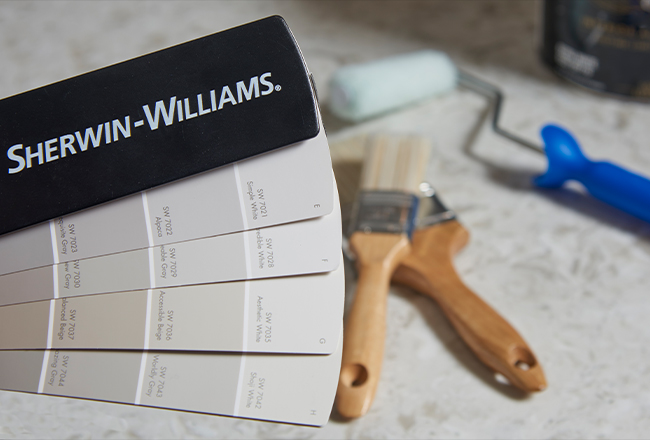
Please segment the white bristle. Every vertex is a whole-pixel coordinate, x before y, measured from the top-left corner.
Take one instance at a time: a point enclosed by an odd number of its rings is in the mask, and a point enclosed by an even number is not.
[[[360,190],[378,190],[401,191],[411,193],[417,193],[427,167],[430,147],[429,142],[424,138],[414,136],[382,135],[373,136],[368,142],[365,152],[365,156],[360,183]]]

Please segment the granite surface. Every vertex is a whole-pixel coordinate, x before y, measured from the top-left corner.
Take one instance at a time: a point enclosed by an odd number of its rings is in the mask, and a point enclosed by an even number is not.
[[[256,1],[140,2],[64,2],[0,1],[0,98],[272,14],[283,15],[294,32],[318,86],[335,165],[359,159],[357,152],[344,150],[342,142],[356,134],[385,130],[420,133],[435,141],[427,178],[471,233],[471,242],[454,261],[465,283],[501,313],[523,335],[543,365],[550,386],[542,393],[526,396],[501,383],[474,357],[432,301],[403,287],[392,287],[388,302],[388,331],[381,383],[371,412],[358,420],[342,421],[335,413],[327,426],[319,429],[0,391],[0,438],[637,438],[647,438],[650,428],[650,292],[650,225],[585,195],[581,189],[539,190],[530,185],[531,177],[545,170],[545,159],[494,134],[484,122],[487,104],[483,98],[463,89],[356,126],[341,122],[327,112],[328,79],[339,66],[423,48],[445,50],[460,66],[501,87],[507,97],[501,124],[521,136],[538,141],[540,126],[555,121],[573,130],[590,157],[609,159],[650,176],[649,106],[596,95],[555,78],[539,61],[536,48],[539,3],[532,1]],[[342,197],[353,193],[353,179],[339,166]],[[348,270],[348,293],[354,289],[354,271]]]

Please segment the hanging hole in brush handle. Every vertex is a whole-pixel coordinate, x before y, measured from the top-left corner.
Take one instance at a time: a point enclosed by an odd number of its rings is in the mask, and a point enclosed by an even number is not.
[[[612,163],[604,161],[592,161],[584,156],[575,138],[567,130],[555,125],[548,125],[542,128],[541,134],[545,145],[545,151],[548,161],[548,168],[546,173],[536,178],[534,182],[537,186],[545,188],[557,188],[561,186],[568,180],[574,180],[580,182],[592,196],[641,219],[650,222],[650,179]]]

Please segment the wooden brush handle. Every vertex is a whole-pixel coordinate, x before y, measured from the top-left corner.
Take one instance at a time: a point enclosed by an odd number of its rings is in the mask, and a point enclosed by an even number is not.
[[[360,417],[367,412],[374,398],[382,366],[386,325],[386,305],[391,276],[395,269],[410,251],[410,244],[406,236],[393,234],[355,232],[350,240],[351,249],[356,254],[359,276],[354,301],[350,310],[344,330],[344,337],[341,372],[336,396],[337,408],[341,415],[348,418]]]
[[[464,284],[457,274],[453,265],[452,258],[468,241],[468,233],[457,221],[454,220],[416,231],[413,236],[412,251],[402,262],[401,266],[394,273],[393,280],[408,286],[435,299],[458,332],[480,360],[495,371],[506,377],[511,384],[527,392],[540,391],[546,388],[546,380],[542,369],[532,351],[516,330],[493,309],[468,288]]]

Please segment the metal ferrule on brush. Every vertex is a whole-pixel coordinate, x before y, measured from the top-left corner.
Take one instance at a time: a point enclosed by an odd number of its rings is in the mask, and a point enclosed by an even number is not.
[[[415,225],[419,201],[417,196],[405,192],[373,190],[373,191],[360,191],[353,213],[350,235],[356,231],[362,231],[366,233],[381,233],[406,234],[410,238]]]
[[[416,228],[424,228],[457,218],[455,212],[445,206],[437,195],[437,193],[433,187],[424,181],[420,186],[420,189],[423,194],[419,201],[420,202],[416,224]]]

